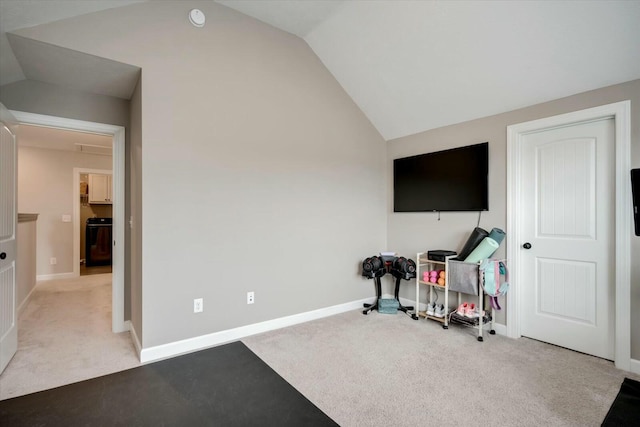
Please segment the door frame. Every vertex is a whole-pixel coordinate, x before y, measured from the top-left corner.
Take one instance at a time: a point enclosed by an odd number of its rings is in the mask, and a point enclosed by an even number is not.
[[[113,220],[112,231],[113,235],[112,276],[112,331],[116,333],[128,331],[130,323],[125,320],[124,305],[124,271],[125,259],[124,255],[125,211],[125,128],[122,126],[93,122],[72,119],[10,110],[16,119],[18,123],[105,135],[112,136],[112,162],[114,196],[113,201]],[[79,274],[79,268],[77,264],[74,268],[74,274],[77,268]],[[75,252],[75,237],[74,239],[74,256]]]
[[[628,175],[630,168],[630,100],[610,104],[555,116],[507,126],[507,233],[509,240],[507,247],[507,256],[510,267],[510,280],[514,285],[510,287],[507,297],[507,336],[513,338],[521,338],[521,319],[522,293],[518,291],[518,287],[522,260],[520,256],[521,228],[520,214],[522,199],[520,195],[522,140],[527,134],[596,120],[611,118],[615,121],[615,249],[614,263],[615,273],[615,338],[614,361],[617,368],[629,371],[631,359],[630,326],[630,262],[632,222],[630,181]]]

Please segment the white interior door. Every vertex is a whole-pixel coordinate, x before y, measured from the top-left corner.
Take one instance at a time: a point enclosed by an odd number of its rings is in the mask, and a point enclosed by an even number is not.
[[[0,373],[4,370],[17,350],[16,284],[15,280],[16,262],[16,224],[17,220],[16,205],[16,139],[14,131],[14,125],[15,121],[4,105],[0,104]]]
[[[519,286],[522,292],[521,307],[521,331],[522,335],[607,359],[614,360],[615,342],[614,326],[615,312],[615,273],[614,264],[615,242],[614,226],[615,202],[615,158],[614,119],[608,118],[526,134],[522,140],[521,187],[522,191],[521,220],[521,278]]]

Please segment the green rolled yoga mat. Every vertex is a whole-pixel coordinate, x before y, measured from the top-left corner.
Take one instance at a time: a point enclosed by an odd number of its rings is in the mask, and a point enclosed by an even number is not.
[[[489,234],[488,237],[492,238],[495,241],[500,245],[502,242],[505,236],[505,232],[502,230],[498,228],[493,228]]]
[[[482,241],[471,253],[464,261],[467,262],[476,263],[484,259],[491,257],[495,251],[499,248],[499,244],[496,241],[489,237],[485,237]]]

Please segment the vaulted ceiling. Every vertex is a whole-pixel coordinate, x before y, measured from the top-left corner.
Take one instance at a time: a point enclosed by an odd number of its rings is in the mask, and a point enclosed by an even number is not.
[[[303,38],[380,132],[388,140],[434,128],[495,114],[610,85],[640,78],[640,1],[409,1],[219,0],[217,2]],[[37,44],[16,34],[10,34],[11,44],[5,33],[70,17],[140,2],[145,0],[0,0],[0,85],[28,78],[87,90],[93,86],[98,93],[127,98],[140,70],[126,64],[104,64],[101,58],[81,58],[75,52]],[[61,60],[85,61],[84,66],[110,70],[110,82],[94,72],[84,76],[38,74],[37,63]],[[185,12],[199,3],[184,1]],[[87,79],[92,76],[99,79],[102,85]]]

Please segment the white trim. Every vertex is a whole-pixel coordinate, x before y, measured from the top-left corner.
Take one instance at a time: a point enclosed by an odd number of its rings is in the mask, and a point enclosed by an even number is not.
[[[125,331],[124,306],[124,249],[125,217],[124,213],[125,191],[125,128],[121,126],[36,114],[18,111],[10,111],[19,123],[70,130],[107,135],[111,135],[113,139],[113,187],[114,191],[113,204],[113,237],[114,243],[112,265],[112,330],[116,333]]]
[[[76,277],[74,273],[72,272],[69,272],[65,273],[59,273],[51,274],[37,275],[36,277],[36,282],[55,280],[68,279]]]
[[[161,345],[142,349],[139,353],[141,362],[146,363],[179,355],[238,340],[245,337],[278,329],[326,317],[357,309],[362,309],[362,304],[371,300],[371,298],[364,299],[306,312],[267,321],[209,334]]]
[[[500,335],[507,336],[507,327],[505,324],[495,323],[494,324],[494,329],[497,335]]]
[[[518,213],[521,203],[519,183],[520,172],[521,145],[522,139],[527,133],[610,117],[615,120],[615,178],[616,184],[615,207],[615,296],[615,367],[629,371],[631,356],[630,303],[630,269],[631,201],[630,182],[628,174],[630,169],[630,100],[615,103],[551,117],[513,125],[507,127],[507,234],[511,243],[507,245],[507,257],[510,261],[510,280],[513,285],[507,295],[507,336],[517,338],[521,336],[520,312],[521,314],[520,294],[518,290],[520,257],[519,243],[521,239],[519,232],[520,225]]]
[[[634,359],[630,359],[630,362],[629,371],[635,374],[636,374],[640,375],[640,360]]]
[[[17,314],[18,318],[20,317],[23,312],[26,308],[31,298],[31,297],[35,290],[37,286],[37,284],[32,287],[32,288],[28,294],[20,304],[18,308]]]
[[[111,170],[81,168],[73,168],[73,187],[72,191],[73,197],[73,217],[72,221],[73,227],[73,256],[74,268],[73,272],[75,277],[79,277],[80,273],[80,228],[82,225],[80,222],[80,174],[112,174]]]
[[[130,321],[126,321],[129,330],[138,358],[140,359],[142,351],[142,347],[139,339],[135,329],[133,325]]]
[[[124,307],[125,255],[125,229],[127,222],[125,215],[125,127],[120,127],[113,135],[112,177],[113,203],[112,207],[113,223],[112,228],[114,239],[114,243],[112,259],[112,305],[114,313],[112,319],[112,330],[116,333],[126,331]]]

